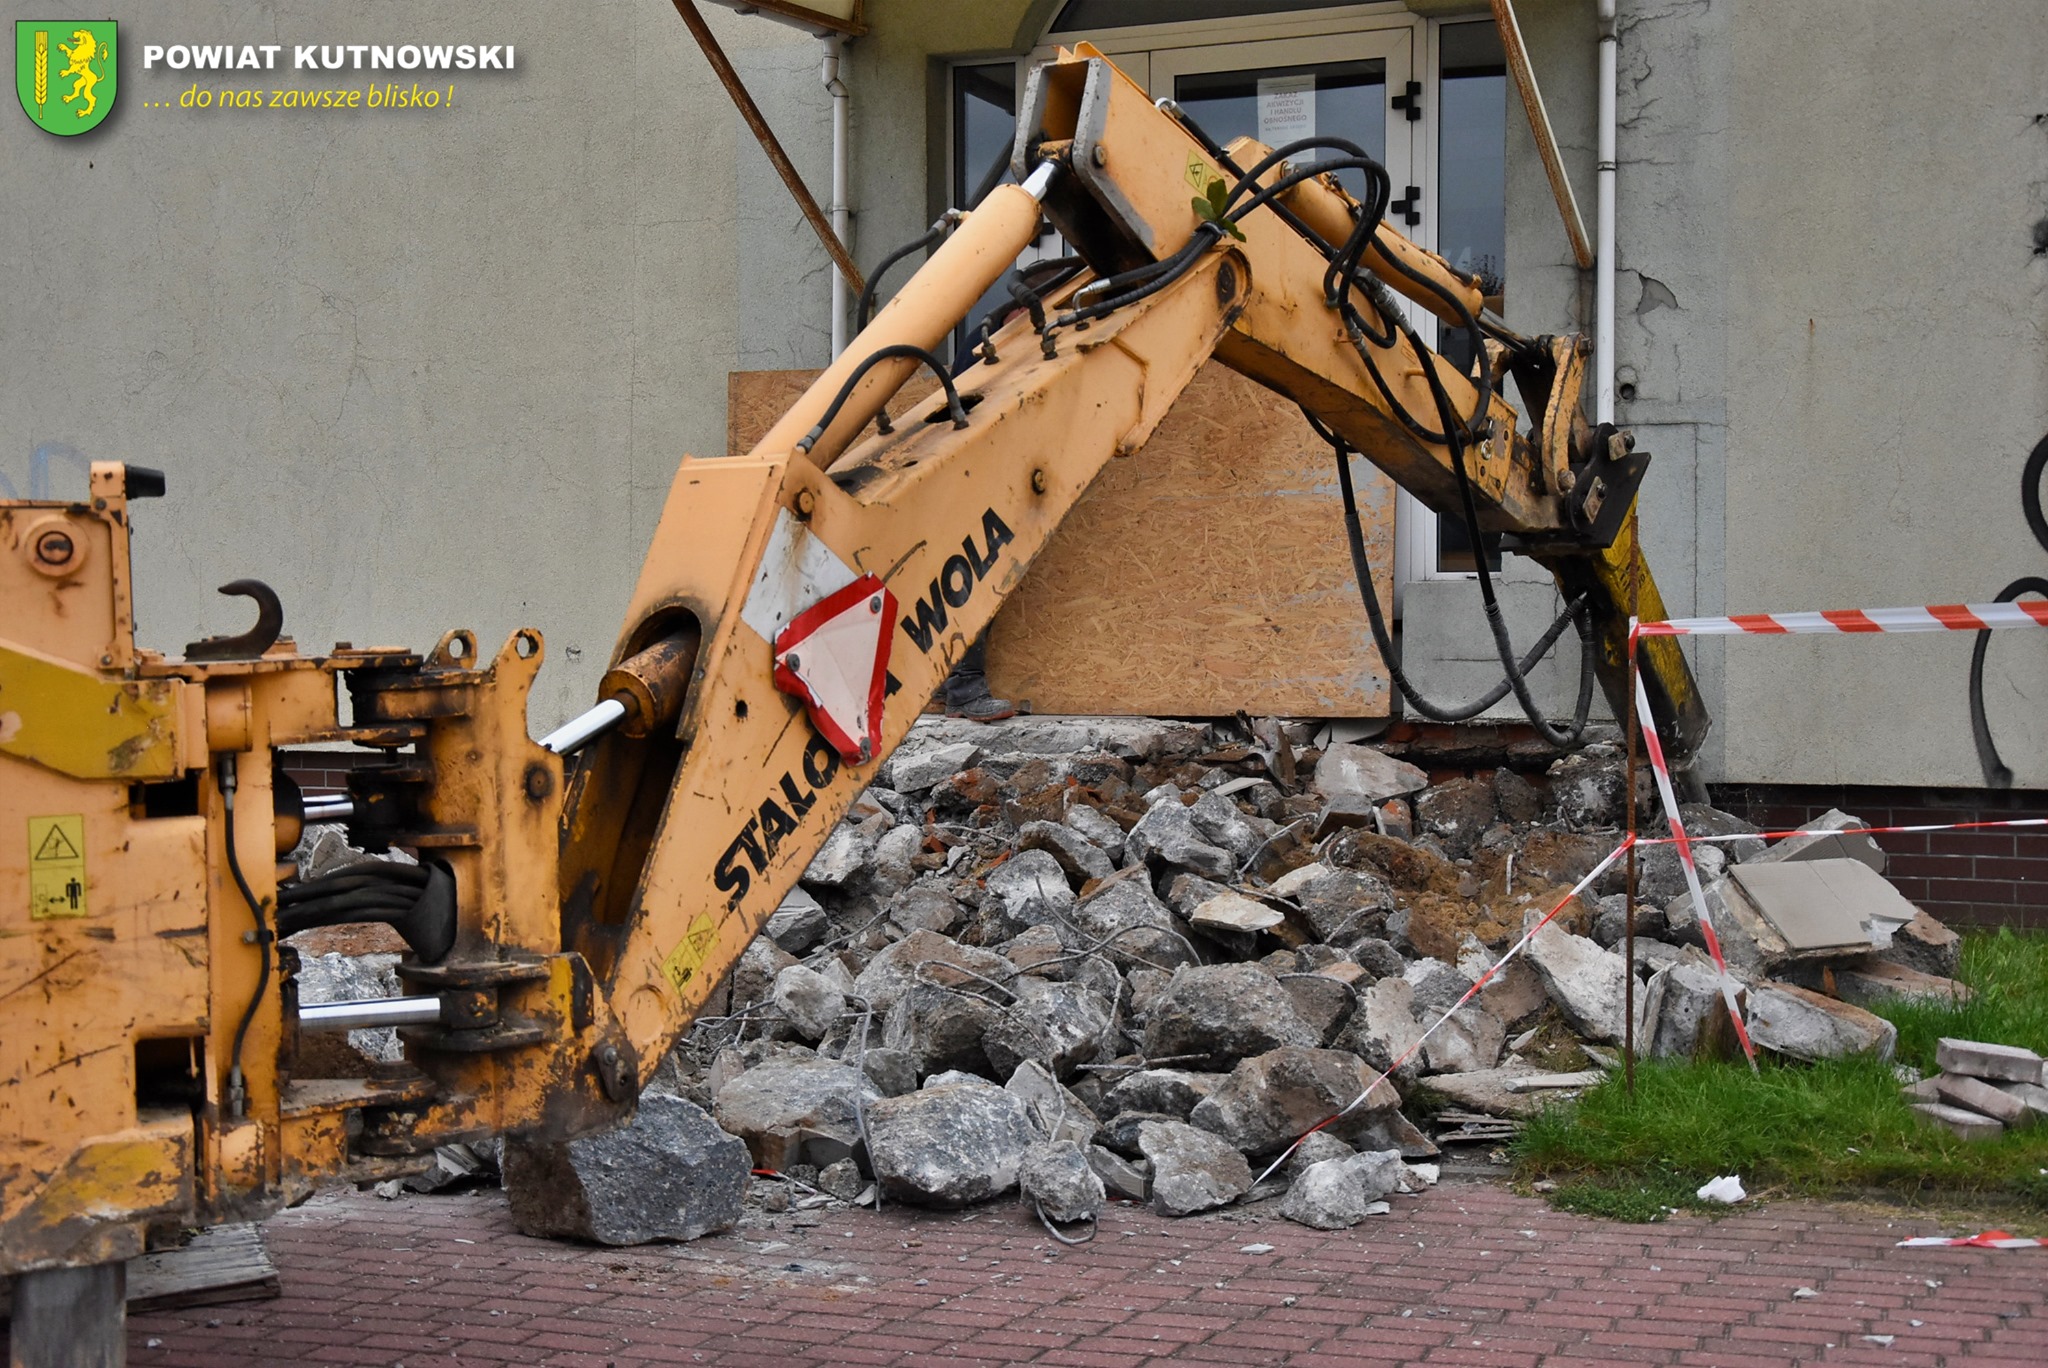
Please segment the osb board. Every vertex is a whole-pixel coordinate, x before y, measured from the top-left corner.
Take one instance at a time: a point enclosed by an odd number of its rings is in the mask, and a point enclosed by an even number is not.
[[[1106,467],[995,621],[989,645],[990,685],[1002,696],[1029,699],[1038,712],[1120,715],[1386,716],[1389,685],[1354,585],[1332,457],[1293,404],[1214,362],[1198,374],[1143,449]],[[814,371],[733,372],[729,380],[729,451],[744,453],[806,387]],[[1364,531],[1384,610],[1390,611],[1395,486],[1364,461],[1354,461]]]

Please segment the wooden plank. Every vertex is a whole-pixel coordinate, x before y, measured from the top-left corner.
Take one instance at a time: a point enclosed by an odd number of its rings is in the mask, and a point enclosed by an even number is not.
[[[1356,592],[1330,450],[1312,432],[1294,404],[1215,363],[1205,366],[1143,449],[1108,466],[1071,515],[990,630],[990,677],[995,691],[1049,713],[1210,716],[1235,712],[1302,717],[1380,717],[1389,714],[1390,688]],[[729,378],[728,450],[746,452],[807,386],[815,371],[734,372]],[[1383,605],[1390,613],[1395,487],[1368,464],[1355,460],[1362,522]]]
[[[259,1227],[250,1222],[208,1228],[197,1233],[187,1245],[143,1255],[127,1262],[126,1295],[128,1310],[137,1313],[280,1297],[281,1285],[276,1266],[268,1255]],[[10,1309],[9,1288],[0,1284],[0,1321],[7,1319]]]
[[[251,1222],[213,1227],[200,1232],[186,1246],[147,1254],[130,1262],[128,1284],[130,1311],[143,1312],[277,1297],[282,1294],[278,1272],[266,1249],[259,1227]]]

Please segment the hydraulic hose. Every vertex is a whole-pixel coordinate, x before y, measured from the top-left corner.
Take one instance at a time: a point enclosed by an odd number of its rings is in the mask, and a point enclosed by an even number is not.
[[[1390,679],[1406,703],[1427,720],[1449,723],[1467,721],[1491,708],[1510,693],[1512,685],[1506,676],[1485,694],[1469,703],[1453,705],[1439,704],[1425,697],[1401,669],[1392,637],[1373,588],[1374,579],[1364,541],[1349,464],[1351,448],[1304,409],[1305,416],[1335,451],[1349,552],[1374,641],[1387,668]],[[1584,596],[1567,604],[1519,664],[1525,673],[1545,658],[1568,624],[1584,617]]]
[[[1544,716],[1529,687],[1525,673],[1517,666],[1511,638],[1494,590],[1480,535],[1476,501],[1464,462],[1464,436],[1435,366],[1424,362],[1423,371],[1440,419],[1444,426],[1478,576],[1485,613],[1506,676],[1528,720],[1548,743],[1563,750],[1578,743],[1590,715],[1596,646],[1588,623],[1581,618],[1582,657],[1578,695],[1571,727],[1559,728]],[[1408,338],[1420,355],[1426,355],[1419,338],[1409,331]]]
[[[875,365],[886,359],[907,358],[919,361],[937,376],[946,395],[949,414],[956,428],[967,427],[966,413],[953,378],[939,359],[929,351],[911,344],[893,344],[878,349],[866,357],[848,377],[819,421],[797,444],[798,451],[808,453],[831,426],[861,381]],[[878,429],[886,434],[892,430],[887,417],[885,396],[883,407],[877,411]]]
[[[1987,786],[1998,789],[2010,789],[2014,778],[2012,770],[2003,763],[1989,729],[1984,693],[1984,673],[1991,631],[1978,631],[1973,648],[1968,684],[1970,717],[1973,740]],[[2044,517],[2040,488],[2044,469],[2048,469],[2048,436],[2032,449],[2025,465],[2022,480],[2022,509],[2029,531],[2044,550],[2048,550],[2048,517]],[[1996,602],[2011,602],[2029,593],[2048,597],[2048,579],[2027,575],[2013,581],[1997,594]]]
[[[255,936],[260,958],[258,983],[239,1022],[232,1043],[229,1077],[229,1108],[232,1117],[239,1118],[246,1112],[246,1095],[241,1062],[246,1037],[268,986],[271,972],[271,936],[262,902],[255,895],[242,870],[236,845],[236,756],[231,752],[220,756],[219,780],[223,798],[226,860],[233,881],[252,911],[256,925]]]
[[[928,250],[944,240],[964,216],[958,211],[949,209],[920,237],[891,251],[867,278],[857,302],[855,336],[866,329],[872,313],[880,281],[888,270],[902,260],[920,250]]]

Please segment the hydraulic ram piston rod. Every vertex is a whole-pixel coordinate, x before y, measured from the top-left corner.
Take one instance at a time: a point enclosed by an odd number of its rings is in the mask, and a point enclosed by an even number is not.
[[[332,1032],[383,1027],[436,1024],[441,1020],[441,1001],[435,995],[347,1001],[304,1006],[299,1009],[299,1026],[304,1031]]]

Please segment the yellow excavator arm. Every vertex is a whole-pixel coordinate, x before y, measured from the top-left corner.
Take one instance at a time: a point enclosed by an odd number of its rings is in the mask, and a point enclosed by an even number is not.
[[[539,633],[521,629],[493,656],[454,630],[424,656],[393,648],[304,654],[280,634],[274,594],[251,580],[232,586],[264,609],[256,630],[166,656],[134,647],[127,542],[130,499],[162,491],[149,471],[100,464],[87,502],[0,506],[0,1274],[112,1262],[139,1252],[146,1227],[270,1210],[330,1178],[377,1179],[420,1166],[438,1143],[504,1133],[556,1140],[616,1123],[961,655],[978,638],[1105,464],[1139,448],[1210,356],[1296,400],[1339,449],[1361,453],[1436,510],[1471,519],[1550,568],[1592,635],[1600,680],[1619,707],[1630,594],[1646,619],[1663,613],[1626,519],[1647,459],[1578,413],[1584,347],[1574,338],[1523,340],[1481,316],[1478,287],[1380,222],[1385,176],[1360,154],[1306,168],[1249,141],[1221,149],[1085,47],[1033,74],[1013,169],[749,454],[681,462],[594,709],[539,745],[528,738],[525,697],[544,654]],[[339,1008],[299,1006],[293,931],[351,921],[390,922],[408,941],[400,998]],[[281,859],[315,818],[273,759],[281,748],[333,741],[372,748],[383,762],[353,770],[346,812],[354,844],[394,855],[307,880]],[[1079,260],[1025,274],[1014,308],[955,377],[932,354],[1037,236],[1049,216]],[[1684,757],[1707,720],[1677,647],[1661,637],[1642,664],[1668,748]],[[329,1032],[382,1022],[402,1025],[402,1065],[337,1066]],[[1479,365],[1465,373],[1425,346],[1406,319],[1410,304],[1486,340]],[[886,412],[919,366],[939,370],[939,391]],[[1332,165],[1364,172],[1363,201],[1339,187]],[[1510,373],[1530,410],[1525,425],[1499,391]]]

